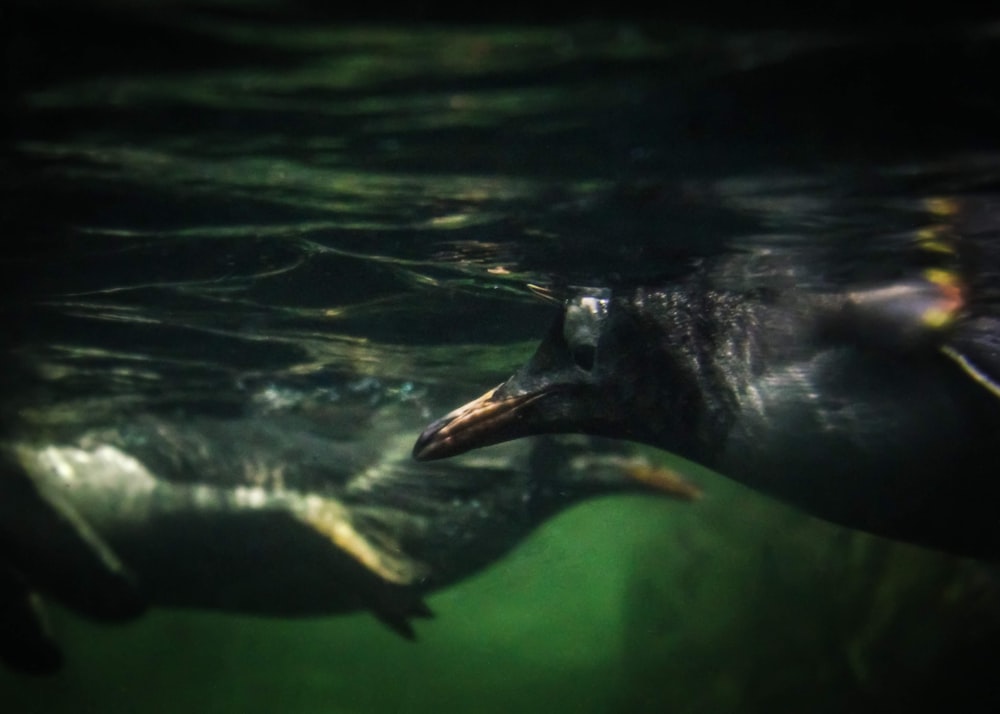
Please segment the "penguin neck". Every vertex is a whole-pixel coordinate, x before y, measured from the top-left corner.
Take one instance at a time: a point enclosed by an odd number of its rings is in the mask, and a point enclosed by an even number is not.
[[[683,286],[667,290],[638,290],[630,296],[624,309],[636,347],[630,354],[628,372],[643,376],[644,382],[625,386],[632,407],[627,438],[662,448],[710,467],[716,465],[717,457],[740,411],[743,394],[773,352],[771,331],[783,332],[789,329],[771,306],[731,293],[692,286]]]

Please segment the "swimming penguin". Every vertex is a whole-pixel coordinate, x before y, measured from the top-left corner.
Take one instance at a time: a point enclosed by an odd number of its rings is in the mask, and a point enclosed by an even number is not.
[[[952,249],[943,264],[916,268],[895,279],[840,287],[811,278],[818,273],[782,251],[745,251],[706,258],[684,275],[661,285],[581,289],[570,295],[532,359],[504,383],[429,425],[414,444],[414,458],[428,461],[531,434],[575,432],[647,443],[701,464],[836,523],[892,538],[984,558],[1000,557],[999,485],[997,447],[1000,437],[1000,329],[992,264],[993,244],[979,247],[979,271],[964,269],[965,258]]]
[[[657,493],[690,500],[698,490],[672,473],[626,455],[612,443],[602,447],[576,438],[546,439],[447,463],[420,466],[409,458],[411,431],[420,422],[400,420],[398,411],[387,408],[369,414],[363,429],[350,423],[351,438],[331,439],[328,429],[338,420],[336,406],[325,406],[320,419],[290,413],[251,415],[240,418],[171,418],[147,414],[51,443],[16,442],[5,450],[0,507],[0,637],[0,661],[23,672],[46,673],[59,668],[63,658],[44,621],[39,593],[83,615],[105,621],[128,620],[154,605],[283,617],[328,615],[366,609],[403,637],[413,638],[412,619],[431,615],[422,597],[466,577],[496,561],[553,514],[588,497],[623,491]],[[344,422],[357,419],[357,410],[343,409]]]

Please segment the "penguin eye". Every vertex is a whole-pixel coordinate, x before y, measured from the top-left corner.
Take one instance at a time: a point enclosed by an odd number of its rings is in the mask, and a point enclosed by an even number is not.
[[[608,299],[602,295],[594,296],[582,296],[567,303],[564,314],[563,337],[575,366],[589,373],[595,366],[597,346],[607,313]]]
[[[572,347],[571,351],[572,359],[576,365],[585,371],[591,371],[594,365],[596,354],[596,349],[594,345],[586,344],[580,344]]]

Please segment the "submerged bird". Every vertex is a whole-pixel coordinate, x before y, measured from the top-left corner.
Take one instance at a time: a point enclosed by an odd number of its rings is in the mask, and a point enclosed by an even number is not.
[[[533,357],[507,381],[427,427],[413,448],[417,460],[436,459],[531,434],[573,432],[644,442],[699,463],[830,521],[893,538],[983,558],[1000,557],[1000,529],[997,445],[1000,438],[1000,315],[995,287],[999,282],[996,240],[975,246],[946,246],[940,263],[917,267],[889,280],[841,287],[816,277],[822,270],[780,250],[739,252],[706,259],[684,276],[662,285],[579,290],[570,296]]]
[[[447,464],[418,465],[409,458],[412,419],[406,423],[389,407],[372,414],[362,428],[350,424],[351,438],[330,439],[332,406],[318,419],[293,413],[258,415],[234,419],[201,418],[173,419],[147,415],[58,442],[12,444],[4,453],[4,472],[0,484],[0,659],[15,669],[44,673],[59,667],[61,652],[45,628],[37,592],[80,613],[104,620],[127,620],[149,606],[181,607],[278,616],[312,616],[367,609],[403,636],[413,637],[411,619],[430,615],[422,596],[466,577],[500,558],[548,517],[589,496],[625,491],[656,492],[691,499],[697,490],[667,470],[655,468],[608,445],[595,451],[591,442],[547,439]],[[345,423],[356,414],[345,409]]]

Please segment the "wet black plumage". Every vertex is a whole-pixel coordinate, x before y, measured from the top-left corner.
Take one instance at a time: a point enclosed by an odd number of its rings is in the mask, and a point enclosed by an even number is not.
[[[963,262],[950,253],[950,267],[920,267],[887,281],[838,286],[815,278],[819,270],[779,251],[737,252],[706,259],[682,277],[661,285],[580,290],[569,298],[533,358],[504,384],[428,426],[413,449],[417,459],[435,459],[530,434],[578,432],[647,443],[686,457],[829,520],[885,536],[982,557],[1000,556],[1000,519],[996,515],[996,445],[1000,430],[1000,401],[995,381],[1000,371],[1000,324],[989,286],[996,281],[987,262],[977,274],[957,271]]]
[[[149,606],[195,608],[273,616],[317,616],[366,609],[404,637],[413,638],[412,619],[431,615],[422,598],[495,562],[555,512],[588,497],[621,491],[660,492],[690,498],[696,491],[667,471],[648,467],[611,446],[601,449],[574,439],[544,440],[445,464],[419,465],[408,458],[414,421],[401,419],[402,409],[381,408],[359,419],[358,410],[326,405],[317,417],[291,413],[270,413],[230,419],[141,415],[53,442],[19,442],[5,451],[0,524],[0,621],[0,660],[23,671],[50,672],[61,664],[60,650],[45,628],[35,594],[45,595],[86,616],[109,621],[130,619]],[[342,420],[342,438],[329,435]]]

